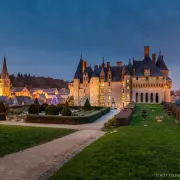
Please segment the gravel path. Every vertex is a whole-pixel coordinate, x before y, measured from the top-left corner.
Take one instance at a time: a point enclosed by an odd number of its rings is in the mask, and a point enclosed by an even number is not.
[[[0,180],[45,180],[59,168],[67,161],[79,152],[85,147],[93,142],[100,137],[104,135],[104,132],[100,130],[105,122],[115,114],[117,114],[118,110],[112,110],[111,112],[97,120],[96,122],[88,124],[78,125],[51,125],[35,124],[31,124],[15,122],[8,122],[4,121],[0,122],[0,124],[6,124],[28,126],[50,127],[59,128],[65,128],[78,129],[79,131],[58,139],[52,141],[26,150],[5,156],[2,158],[0,158]]]

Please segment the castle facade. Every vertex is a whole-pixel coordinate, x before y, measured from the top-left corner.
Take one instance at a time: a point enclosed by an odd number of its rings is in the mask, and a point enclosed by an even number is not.
[[[74,97],[74,105],[84,105],[86,99],[88,98],[92,106],[107,106],[117,108],[122,108],[129,103],[133,101],[139,103],[153,103],[170,102],[170,90],[172,86],[172,81],[169,77],[169,71],[164,61],[163,56],[160,52],[156,60],[156,54],[152,54],[152,57],[150,57],[150,47],[145,45],[144,50],[144,58],[141,60],[129,60],[129,63],[125,66],[121,61],[117,62],[116,66],[112,66],[109,62],[105,63],[103,58],[102,65],[95,65],[93,70],[91,66],[88,66],[88,63],[81,58],[75,73],[73,81],[69,83],[70,95]]]

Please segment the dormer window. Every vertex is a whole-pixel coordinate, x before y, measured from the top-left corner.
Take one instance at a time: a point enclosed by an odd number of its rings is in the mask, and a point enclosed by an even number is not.
[[[149,75],[150,77],[150,70],[148,69],[144,69],[144,76],[148,77]]]

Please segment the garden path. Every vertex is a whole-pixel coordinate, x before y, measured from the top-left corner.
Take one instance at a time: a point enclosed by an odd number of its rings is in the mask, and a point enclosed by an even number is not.
[[[81,130],[85,129],[92,130],[101,130],[101,129],[103,126],[105,122],[106,122],[112,117],[120,111],[118,110],[112,109],[114,110],[112,110],[107,114],[103,116],[94,122],[92,123],[83,124],[79,125],[74,125],[58,124],[48,124],[32,123],[15,122],[13,121],[0,121],[0,124],[14,125],[29,126],[40,127],[44,127],[61,128],[74,129]]]
[[[2,121],[0,124],[16,125],[29,126],[48,127],[61,128],[68,128],[81,130],[61,138],[52,141],[38,146],[33,147],[23,151],[8,155],[7,155],[0,159],[0,179],[3,180],[36,180],[34,179],[40,180],[44,180],[60,167],[68,160],[78,153],[85,147],[100,137],[104,135],[105,132],[101,131],[101,129],[103,126],[104,122],[108,121],[111,117],[118,113],[118,110],[111,110],[111,112],[100,118],[96,121],[94,123],[81,125],[50,125],[36,124],[32,124],[13,122],[8,122]]]

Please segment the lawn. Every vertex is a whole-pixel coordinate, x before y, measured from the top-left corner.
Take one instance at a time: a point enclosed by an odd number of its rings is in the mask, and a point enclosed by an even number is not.
[[[54,139],[62,137],[71,133],[75,131],[73,130],[66,129],[52,128],[30,127],[16,126],[4,125],[0,125],[0,157],[3,157],[4,155],[20,151],[37,145],[45,143]]]
[[[145,109],[147,110],[147,119],[143,121],[141,118],[141,110],[140,105],[137,105],[136,111],[134,115],[130,126],[116,128],[117,132],[109,133],[86,148],[57,171],[49,180],[65,180],[111,180],[141,180],[157,180],[159,176],[166,176],[161,179],[180,179],[180,130],[180,126],[175,125],[173,116],[167,118],[164,112],[161,105],[145,105]],[[162,123],[156,121],[155,116],[164,116],[164,119]],[[154,112],[150,109],[152,106],[157,108]],[[167,176],[179,176],[179,178],[166,177]],[[170,175],[163,175],[168,174]]]

